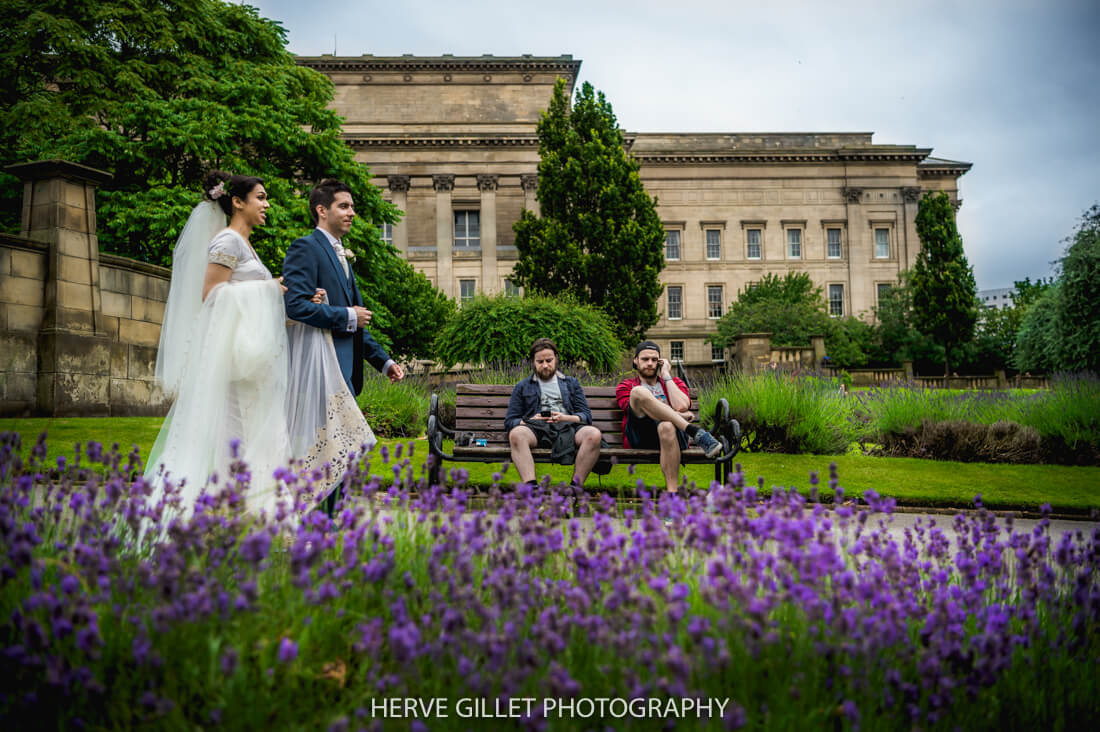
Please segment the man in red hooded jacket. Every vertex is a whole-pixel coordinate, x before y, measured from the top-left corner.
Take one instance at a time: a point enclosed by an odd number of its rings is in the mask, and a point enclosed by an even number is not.
[[[623,423],[624,447],[640,449],[659,449],[661,469],[666,481],[667,490],[673,492],[677,491],[681,453],[687,447],[689,437],[702,449],[708,458],[716,457],[722,449],[721,443],[699,426],[691,423],[694,417],[689,410],[691,401],[686,384],[678,378],[672,377],[669,362],[661,357],[659,345],[652,341],[643,341],[636,346],[633,361],[637,376],[625,379],[616,388],[617,401],[624,414]]]

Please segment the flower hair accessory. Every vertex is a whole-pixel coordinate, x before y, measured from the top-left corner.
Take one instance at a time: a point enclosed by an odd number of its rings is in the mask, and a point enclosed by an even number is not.
[[[208,194],[211,200],[216,200],[223,195],[227,194],[226,193],[224,181],[219,181],[218,184],[208,191]]]

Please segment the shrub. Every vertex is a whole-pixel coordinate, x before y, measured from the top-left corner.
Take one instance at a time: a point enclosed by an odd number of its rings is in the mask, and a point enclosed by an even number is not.
[[[368,367],[365,371],[363,389],[356,399],[359,406],[375,434],[380,437],[417,437],[425,431],[429,402],[429,390],[426,382],[422,377],[410,376],[399,382],[391,383],[388,378]]]
[[[712,414],[718,399],[725,397],[730,405],[731,415],[741,423],[747,451],[828,454],[843,454],[862,433],[855,412],[858,402],[839,392],[839,382],[833,379],[802,375],[793,377],[779,373],[753,375],[737,374],[720,378],[712,385],[704,389],[700,397],[701,414]]]
[[[561,362],[567,364],[584,362],[593,371],[609,371],[618,364],[623,346],[615,335],[610,317],[598,309],[566,300],[537,296],[519,298],[500,295],[494,297],[480,296],[464,304],[457,314],[440,331],[435,344],[435,349],[441,362],[448,367],[458,363],[487,364],[512,364],[526,361],[531,344],[537,337],[550,337],[557,344]]]
[[[1044,462],[1078,464],[1100,464],[1100,379],[1090,374],[1073,376],[1065,375],[1053,377],[1050,389],[1025,395],[1011,391],[958,392],[949,390],[885,387],[874,390],[863,399],[868,415],[868,432],[883,445],[886,453],[939,459],[999,462]],[[1039,443],[1031,445],[1032,433]],[[951,445],[952,438],[961,444]],[[949,426],[937,427],[941,422]]]
[[[940,421],[922,420],[919,426],[887,434],[883,438],[883,453],[888,455],[968,462],[1011,463],[1034,463],[1040,461],[1040,438],[1036,429],[1013,422],[999,421],[989,425],[960,420],[948,420]]]

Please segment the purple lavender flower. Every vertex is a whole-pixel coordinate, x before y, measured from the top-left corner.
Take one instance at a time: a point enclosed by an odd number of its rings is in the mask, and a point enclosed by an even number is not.
[[[284,637],[280,640],[277,657],[280,663],[287,664],[296,659],[298,654],[298,644],[288,638]]]
[[[253,564],[258,564],[267,557],[271,544],[271,537],[268,531],[261,530],[246,537],[241,541],[240,548],[240,552],[242,557]]]

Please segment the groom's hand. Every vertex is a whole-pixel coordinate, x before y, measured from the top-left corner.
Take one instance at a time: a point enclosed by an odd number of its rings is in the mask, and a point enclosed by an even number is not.
[[[357,328],[365,328],[370,323],[372,316],[372,312],[360,306],[353,306],[357,319]]]
[[[393,363],[390,367],[387,374],[392,384],[403,379],[404,375],[403,369],[397,363]]]

